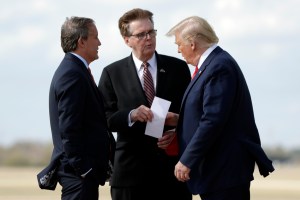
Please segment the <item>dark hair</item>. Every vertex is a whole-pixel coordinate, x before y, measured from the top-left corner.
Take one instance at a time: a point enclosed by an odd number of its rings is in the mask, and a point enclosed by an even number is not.
[[[154,24],[152,16],[153,16],[153,13],[147,10],[144,10],[139,8],[135,8],[125,13],[119,20],[119,28],[120,32],[123,37],[126,36],[130,36],[131,34],[129,29],[129,25],[132,21],[140,19],[148,19],[150,20],[152,24]]]
[[[89,25],[91,25],[95,21],[89,18],[79,17],[72,17],[70,18],[66,18],[66,20],[62,26],[61,29],[61,46],[63,50],[65,53],[74,51],[77,47],[77,43],[80,37],[83,39],[87,39],[88,37],[89,29]]]

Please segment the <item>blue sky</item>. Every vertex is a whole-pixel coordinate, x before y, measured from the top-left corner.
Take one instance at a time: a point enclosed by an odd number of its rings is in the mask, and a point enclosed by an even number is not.
[[[299,50],[300,40],[300,1],[296,0],[187,0],[183,1],[175,0],[153,0],[149,1],[135,0],[35,0],[10,0],[2,4],[0,8],[0,64],[0,131],[1,137],[0,144],[8,145],[21,140],[31,140],[43,142],[50,141],[51,137],[48,112],[48,93],[52,76],[64,55],[60,45],[60,28],[66,17],[73,16],[81,16],[94,18],[102,45],[99,51],[99,59],[93,62],[91,66],[96,82],[99,78],[103,67],[116,60],[129,55],[130,50],[124,43],[119,33],[117,23],[120,16],[129,9],[138,7],[148,9],[154,13],[155,27],[158,31],[157,40],[157,52],[183,58],[177,52],[177,48],[174,42],[174,38],[165,37],[166,32],[179,21],[191,15],[197,15],[206,19],[214,28],[220,40],[219,45],[230,53],[238,62],[246,78],[252,97],[255,115],[263,146],[282,146],[288,148],[300,147],[300,80],[299,76],[300,70],[299,64],[300,60]]]

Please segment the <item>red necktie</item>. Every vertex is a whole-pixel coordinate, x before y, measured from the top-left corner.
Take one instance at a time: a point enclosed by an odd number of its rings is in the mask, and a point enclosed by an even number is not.
[[[193,74],[192,75],[192,80],[197,74],[198,70],[198,66],[196,66]]]
[[[143,71],[144,87],[145,94],[149,103],[149,105],[151,105],[153,101],[155,94],[154,85],[152,77],[150,72],[148,68],[149,64],[149,63],[145,62],[147,63],[143,63],[142,65],[144,69]]]

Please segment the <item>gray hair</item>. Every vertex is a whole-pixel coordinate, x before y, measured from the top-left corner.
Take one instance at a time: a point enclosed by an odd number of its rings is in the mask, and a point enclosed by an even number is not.
[[[79,39],[79,38],[86,39],[88,38],[89,30],[89,26],[95,21],[89,18],[79,17],[70,17],[72,18],[67,18],[61,28],[61,46],[63,50],[65,53],[74,51],[77,47],[77,43]]]
[[[172,28],[169,31],[166,35],[169,36],[177,35],[177,36],[181,37],[184,41],[189,42],[195,42],[199,43],[199,40],[203,46],[209,47],[214,44],[218,43],[219,39],[215,33],[213,29],[206,20],[200,17],[196,16],[192,16],[183,20],[176,25]]]

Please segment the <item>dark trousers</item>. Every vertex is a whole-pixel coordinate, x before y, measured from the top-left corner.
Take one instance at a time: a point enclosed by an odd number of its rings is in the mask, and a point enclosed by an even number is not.
[[[201,194],[200,196],[202,200],[250,200],[250,183],[246,184],[245,184],[235,187],[213,193],[205,194]]]
[[[161,187],[157,187],[154,185],[130,187],[111,187],[111,194],[112,200],[166,200],[170,199],[175,200],[192,200],[192,196],[184,184],[180,185],[182,186],[175,188],[170,187],[170,185],[165,185]]]
[[[99,192],[99,184],[97,180],[91,175],[88,174],[85,178],[82,178],[72,173],[62,171],[58,171],[59,182],[62,187],[62,191],[61,198],[63,200],[98,200]]]
[[[153,163],[152,167],[151,176],[148,175],[146,179],[138,183],[134,186],[126,187],[127,186],[119,187],[111,186],[111,194],[112,200],[174,200],[192,200],[192,195],[189,191],[186,184],[177,180],[174,174],[174,167],[178,161],[178,157],[171,157],[167,156],[163,153],[155,155],[160,155],[152,160],[156,160],[153,162],[158,164],[156,167]]]

